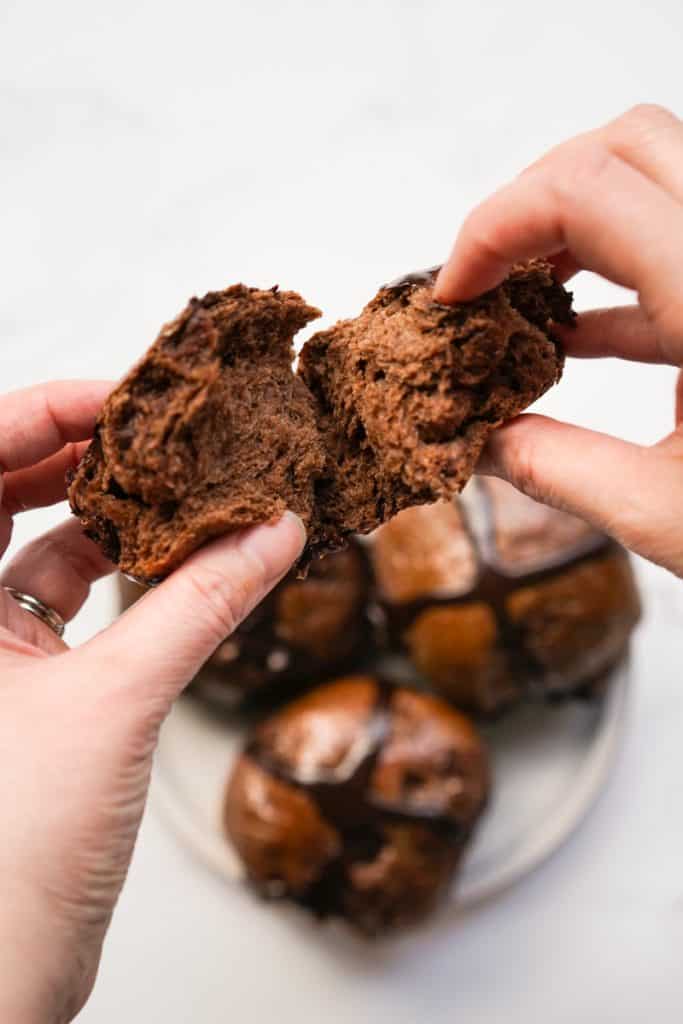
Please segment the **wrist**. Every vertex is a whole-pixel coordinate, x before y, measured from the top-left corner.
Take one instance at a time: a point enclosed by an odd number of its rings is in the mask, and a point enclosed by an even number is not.
[[[98,964],[103,934],[94,934],[59,917],[36,893],[19,885],[11,887],[0,917],[0,1020],[20,1024],[68,1024],[82,1008],[92,989]]]

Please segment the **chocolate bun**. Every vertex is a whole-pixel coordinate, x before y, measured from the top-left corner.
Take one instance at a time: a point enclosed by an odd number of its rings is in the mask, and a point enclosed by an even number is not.
[[[309,534],[301,571],[314,555],[340,548],[352,534],[370,532],[402,508],[455,495],[469,478],[488,435],[496,426],[523,410],[560,378],[564,358],[550,322],[572,323],[571,295],[553,279],[551,265],[537,259],[515,267],[503,284],[476,300],[450,307],[433,300],[433,274],[415,275],[382,288],[359,315],[311,337],[303,348],[296,373],[292,370],[294,334],[320,313],[294,292],[251,288],[239,284],[194,300],[159,335],[145,355],[110,394],[98,418],[91,445],[70,480],[69,500],[85,531],[124,572],[151,583],[173,571],[191,552],[215,536],[273,519],[289,508],[300,516]]]
[[[226,791],[224,825],[254,887],[267,896],[292,900],[322,916],[338,915],[369,934],[418,920],[436,905],[452,878],[488,797],[489,777],[485,748],[469,720],[439,699],[368,676],[354,676],[321,687],[287,706],[256,729],[234,768]]]
[[[628,555],[614,542],[576,518],[534,502],[499,479],[476,479],[459,504],[444,503],[407,510],[376,532],[370,549],[379,601],[387,617],[390,643],[404,650],[432,688],[461,707],[482,714],[493,714],[529,695],[557,696],[575,693],[596,684],[622,656],[640,612],[638,595]]]

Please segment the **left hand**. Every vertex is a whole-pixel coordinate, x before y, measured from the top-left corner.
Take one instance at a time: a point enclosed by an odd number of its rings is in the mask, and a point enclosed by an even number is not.
[[[24,548],[0,575],[0,805],[3,811],[0,875],[0,1021],[18,1024],[61,1024],[76,1015],[92,989],[105,933],[128,867],[146,799],[153,754],[161,724],[176,697],[212,652],[290,567],[306,540],[301,522],[288,512],[279,522],[230,535],[204,547],[110,627],[80,648],[71,650],[46,625],[21,608],[2,586],[11,586],[43,601],[69,621],[85,601],[92,582],[114,570],[73,518]],[[0,556],[9,544],[14,513],[65,499],[65,471],[78,460],[110,385],[67,381],[0,397]]]

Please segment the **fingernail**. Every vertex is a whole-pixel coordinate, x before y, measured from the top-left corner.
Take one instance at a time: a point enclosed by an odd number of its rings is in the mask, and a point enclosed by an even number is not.
[[[290,511],[286,511],[278,521],[261,525],[248,532],[242,540],[242,545],[263,562],[267,578],[276,579],[283,575],[291,566],[301,553],[308,537],[303,522],[298,516]]]
[[[446,264],[444,263],[438,273],[433,286],[433,296],[436,302],[441,302],[443,295],[443,283],[445,275],[445,270]]]
[[[307,530],[301,518],[290,510],[287,510],[284,514],[283,518],[288,519],[291,523],[296,525],[300,535],[300,547],[299,552],[300,554],[307,541]]]

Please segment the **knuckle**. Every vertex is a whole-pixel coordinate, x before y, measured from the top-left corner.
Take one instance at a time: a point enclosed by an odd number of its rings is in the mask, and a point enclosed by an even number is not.
[[[86,582],[100,575],[101,561],[98,548],[89,546],[81,542],[80,535],[77,540],[81,543],[74,544],[67,531],[58,530],[44,536],[44,554],[66,570],[70,570],[76,579]]]
[[[24,565],[45,565],[60,554],[50,536],[46,534],[29,541],[23,545],[10,564],[11,569],[16,569],[17,565],[22,570]]]
[[[202,617],[217,637],[227,637],[235,630],[242,618],[243,609],[240,590],[218,572],[210,569],[204,569],[187,575],[185,585],[189,593],[189,600],[200,608]]]
[[[496,240],[493,232],[495,228],[495,221],[491,221],[486,212],[485,203],[471,211],[463,225],[462,233],[467,239],[472,248],[488,262],[493,263],[505,262],[505,257],[501,247]]]
[[[604,134],[608,144],[627,158],[643,150],[647,150],[656,145],[662,135],[668,133],[673,126],[680,124],[678,118],[671,112],[665,108],[656,104],[642,103],[633,107],[607,127]]]
[[[547,178],[548,186],[556,199],[562,207],[574,204],[589,192],[603,187],[603,182],[613,169],[617,159],[605,143],[598,139],[592,138],[584,143],[565,151],[563,158],[555,163]]]
[[[532,497],[540,496],[538,461],[539,454],[537,437],[533,427],[534,414],[526,414],[495,430],[489,440],[488,448],[493,460],[493,464],[504,478],[520,490]]]
[[[678,120],[673,113],[663,106],[655,103],[639,103],[630,108],[616,123],[651,130],[660,126],[674,123]]]
[[[510,432],[505,445],[507,452],[505,476],[516,488],[533,499],[556,508],[565,508],[565,503],[557,485],[557,475],[554,468],[555,458],[546,438],[546,431],[541,427],[548,427],[543,418],[531,413],[527,413],[506,427],[502,428],[501,433]]]
[[[517,439],[514,461],[510,468],[511,482],[520,490],[534,499],[539,499],[541,495],[538,478],[538,447],[532,433],[525,432]]]
[[[265,587],[265,569],[261,560],[246,552],[235,552],[229,577],[223,572],[208,566],[197,567],[186,572],[185,585],[188,591],[188,600],[200,608],[202,617],[218,643],[234,632],[252,608],[255,599]]]
[[[54,436],[56,444],[61,448],[68,444],[69,440],[62,425],[60,418],[53,405],[52,393],[49,385],[43,385],[40,393],[43,409],[43,415],[49,426]]]
[[[66,593],[79,593],[82,587],[89,587],[91,582],[106,574],[111,568],[93,543],[85,543],[80,533],[75,535],[69,522],[65,527],[59,527],[27,543],[17,554],[10,565],[11,570],[22,576],[34,572],[39,566],[47,575],[60,577]]]
[[[648,293],[646,289],[641,290],[639,297],[642,306],[655,330],[656,343],[662,362],[676,364],[680,359],[680,346],[683,341],[683,298],[677,292],[663,287],[658,281],[656,294]]]

